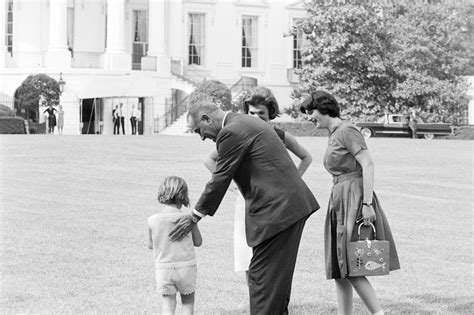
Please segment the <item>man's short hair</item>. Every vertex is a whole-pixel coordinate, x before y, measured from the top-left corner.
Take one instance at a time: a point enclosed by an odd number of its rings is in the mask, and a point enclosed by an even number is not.
[[[221,109],[212,101],[208,99],[204,98],[204,99],[199,100],[189,106],[187,117],[187,118],[191,117],[195,123],[199,121],[199,114],[203,112],[209,114],[211,114]]]

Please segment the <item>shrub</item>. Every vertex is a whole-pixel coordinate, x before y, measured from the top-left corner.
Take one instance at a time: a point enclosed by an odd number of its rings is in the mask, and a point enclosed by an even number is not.
[[[230,89],[224,84],[218,81],[214,80],[205,80],[200,83],[196,88],[194,92],[190,95],[189,100],[189,105],[193,104],[199,100],[208,98],[219,105],[223,110],[232,110],[232,95]]]
[[[23,118],[19,117],[0,117],[0,134],[26,134],[25,121]]]
[[[14,111],[6,105],[0,104],[0,117],[14,117],[15,115]]]

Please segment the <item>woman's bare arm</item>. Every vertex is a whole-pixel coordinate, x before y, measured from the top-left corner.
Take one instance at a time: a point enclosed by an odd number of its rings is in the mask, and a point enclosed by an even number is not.
[[[358,161],[362,168],[363,182],[363,203],[372,204],[372,199],[374,187],[374,164],[368,151],[369,150],[360,150],[355,157],[357,161]],[[375,219],[375,213],[373,207],[369,206],[363,205],[362,210],[362,214],[364,219],[364,223],[367,224],[372,223]]]
[[[312,162],[312,157],[310,153],[301,145],[298,142],[294,136],[287,132],[285,132],[285,144],[286,148],[294,154],[299,158],[300,158],[300,162],[297,167],[299,172],[300,176],[304,176],[303,175],[308,168]]]

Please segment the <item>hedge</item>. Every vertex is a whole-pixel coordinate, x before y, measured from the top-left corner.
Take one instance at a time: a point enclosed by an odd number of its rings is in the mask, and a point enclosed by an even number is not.
[[[312,136],[316,136],[327,137],[329,132],[325,129],[317,129],[314,123],[306,122],[272,122],[272,124],[278,128],[290,133],[294,136],[301,137]]]
[[[27,132],[26,128],[25,127],[25,121],[23,118],[19,117],[0,117],[0,134],[26,134]]]

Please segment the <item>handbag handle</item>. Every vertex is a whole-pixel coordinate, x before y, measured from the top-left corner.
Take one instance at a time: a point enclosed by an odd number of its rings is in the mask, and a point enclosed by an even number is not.
[[[360,241],[360,234],[361,228],[364,224],[363,222],[359,224],[358,229],[358,238]],[[374,237],[375,241],[377,239],[376,236],[376,230],[374,225],[372,224],[374,223],[370,223],[371,228],[372,227],[374,233]]]

